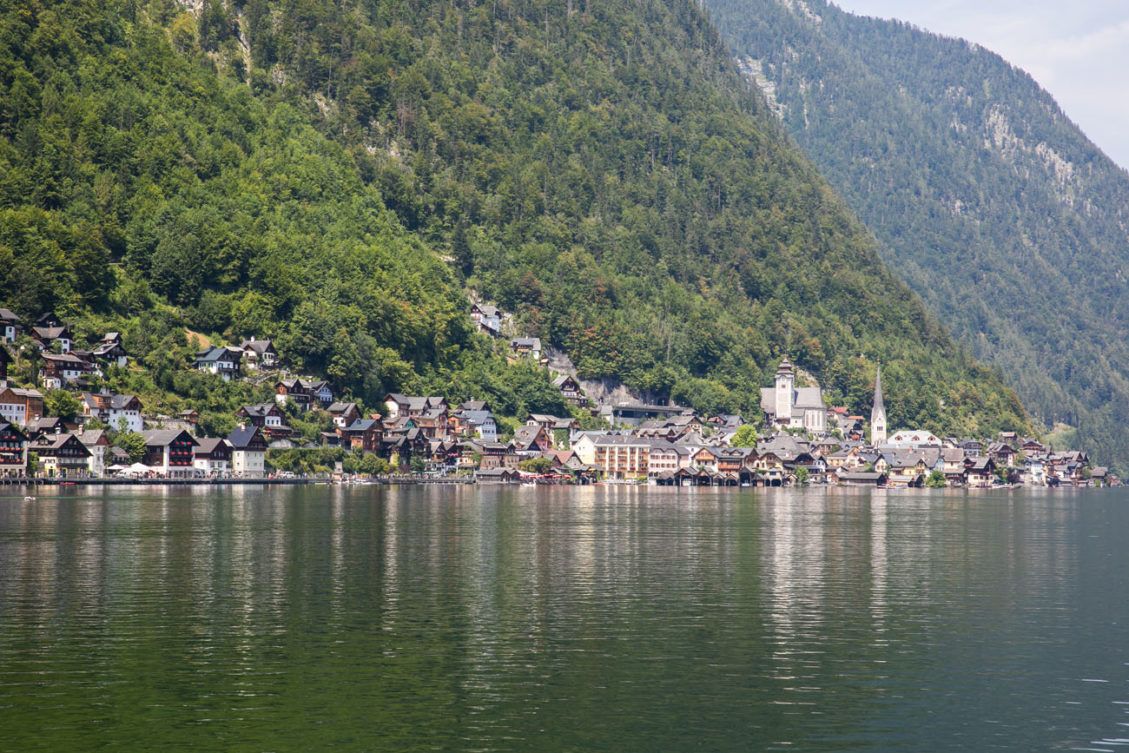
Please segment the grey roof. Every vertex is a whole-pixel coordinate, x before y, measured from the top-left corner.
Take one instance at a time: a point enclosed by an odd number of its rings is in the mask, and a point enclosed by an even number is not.
[[[461,413],[462,418],[469,423],[476,425],[482,425],[489,421],[495,421],[491,412],[487,410],[463,410]]]
[[[196,358],[196,363],[209,363],[224,360],[229,360],[238,362],[240,359],[240,354],[237,350],[233,350],[222,346],[214,346],[202,352]]]
[[[74,434],[67,432],[58,434],[46,435],[39,438],[29,449],[39,452],[47,450],[57,450],[73,439],[89,454],[81,440]]]
[[[541,342],[539,338],[533,337],[519,337],[510,340],[511,347],[525,347],[537,350],[541,350]]]
[[[885,476],[885,474],[874,472],[853,472],[839,471],[836,475],[841,481],[867,481],[876,482]]]
[[[349,432],[365,432],[380,424],[379,420],[368,418],[355,419],[345,430]]]
[[[198,445],[195,453],[197,457],[213,454],[220,446],[226,446],[227,442],[226,438],[204,437],[197,440]]]
[[[277,413],[278,409],[275,403],[264,403],[255,405],[243,405],[241,410],[249,416],[256,417],[265,417],[269,415],[273,412]]]
[[[330,413],[343,413],[349,411],[351,408],[359,411],[359,406],[354,402],[346,402],[338,401],[333,403],[326,409]]]
[[[182,435],[187,436],[196,446],[198,442],[183,430],[175,429],[154,429],[145,431],[142,435],[147,446],[166,446]]]
[[[21,321],[19,317],[9,309],[4,308],[0,308],[0,320],[8,322],[15,322],[17,323]]]
[[[257,355],[261,355],[269,349],[273,349],[273,342],[269,339],[256,340],[244,339],[240,346],[240,349],[254,351]]]
[[[99,441],[106,437],[107,433],[103,430],[86,430],[76,435],[84,445],[94,445],[99,443]]]
[[[253,439],[256,434],[260,434],[260,439],[262,439],[260,429],[254,426],[247,426],[245,427],[237,427],[228,435],[227,440],[235,449],[245,449]]]

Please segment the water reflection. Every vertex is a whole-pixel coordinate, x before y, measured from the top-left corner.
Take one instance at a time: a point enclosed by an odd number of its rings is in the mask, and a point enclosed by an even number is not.
[[[900,493],[896,492],[602,488],[566,489],[145,489],[65,492],[33,501],[0,499],[0,721],[10,749],[191,747],[203,731],[216,747],[388,749],[415,748],[503,750],[741,749],[1002,750],[1117,746],[1129,701],[1129,555],[1123,542],[1129,498],[1117,495]]]

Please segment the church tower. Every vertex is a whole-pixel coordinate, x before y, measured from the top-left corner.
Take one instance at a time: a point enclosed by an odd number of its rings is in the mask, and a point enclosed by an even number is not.
[[[794,391],[794,369],[786,356],[781,362],[775,377],[775,391],[774,395],[775,421],[786,426],[790,424],[793,411]]]
[[[871,445],[875,447],[885,443],[887,439],[887,428],[886,415],[881,384],[880,365],[877,372],[870,425]]]

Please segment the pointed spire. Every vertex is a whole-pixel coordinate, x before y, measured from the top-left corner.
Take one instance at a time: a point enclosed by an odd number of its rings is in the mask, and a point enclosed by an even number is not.
[[[879,364],[877,372],[873,402],[873,410],[884,410],[884,402],[881,384],[881,369]]]

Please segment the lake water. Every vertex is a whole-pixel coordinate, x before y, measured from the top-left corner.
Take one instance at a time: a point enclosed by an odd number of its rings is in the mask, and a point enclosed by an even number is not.
[[[0,750],[453,751],[940,751],[1129,750],[1129,493],[1122,491],[980,493],[602,488],[168,488],[42,491],[38,501],[0,498]]]

